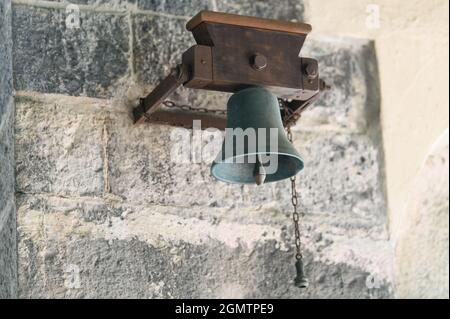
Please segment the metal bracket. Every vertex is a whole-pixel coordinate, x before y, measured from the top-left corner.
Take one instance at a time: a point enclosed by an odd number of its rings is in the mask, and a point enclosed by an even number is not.
[[[140,100],[140,104],[133,110],[133,114],[135,119],[135,123],[142,123],[154,113],[157,109],[160,104],[181,85],[188,80],[189,76],[188,70],[186,65],[180,65],[173,69],[167,77],[157,85],[151,93],[146,97]]]

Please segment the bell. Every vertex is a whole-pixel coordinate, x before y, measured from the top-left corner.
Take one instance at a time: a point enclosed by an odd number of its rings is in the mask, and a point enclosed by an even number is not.
[[[286,136],[282,121],[277,97],[266,89],[259,87],[252,87],[239,91],[231,96],[227,105],[227,111],[228,117],[224,140],[221,151],[211,166],[211,174],[219,180],[230,183],[249,184],[259,184],[278,181],[289,178],[297,174],[304,166],[303,160]]]
[[[306,288],[309,286],[309,282],[305,274],[304,270],[303,261],[300,259],[298,259],[295,264],[296,268],[297,275],[295,279],[294,280],[294,285],[299,288]]]

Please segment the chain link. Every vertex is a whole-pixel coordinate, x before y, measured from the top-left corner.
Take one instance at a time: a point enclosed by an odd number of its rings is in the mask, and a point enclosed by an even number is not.
[[[180,109],[184,111],[191,111],[203,113],[207,113],[221,115],[225,115],[227,114],[226,110],[212,110],[205,108],[196,108],[186,104],[176,104],[175,102],[168,100],[166,100],[162,103],[165,107],[169,108],[173,108]]]
[[[298,206],[299,202],[298,195],[296,188],[296,179],[295,175],[290,178],[291,184],[291,200],[293,208],[293,212],[292,216],[294,224],[295,239],[296,251],[295,258],[300,261],[303,257],[302,252],[302,247],[300,229],[299,225],[300,221],[300,215],[298,211]],[[293,140],[292,133],[289,125],[286,129],[287,133],[287,137],[291,143]]]

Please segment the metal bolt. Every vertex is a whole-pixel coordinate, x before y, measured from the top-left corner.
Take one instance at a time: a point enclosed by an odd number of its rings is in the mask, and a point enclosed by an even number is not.
[[[251,60],[251,64],[254,69],[259,71],[260,70],[264,69],[267,65],[267,61],[266,57],[260,54],[256,54],[252,56]]]
[[[306,65],[305,72],[304,70],[306,77],[307,75],[308,79],[313,79],[317,77],[318,73],[318,68],[316,63],[309,63]]]

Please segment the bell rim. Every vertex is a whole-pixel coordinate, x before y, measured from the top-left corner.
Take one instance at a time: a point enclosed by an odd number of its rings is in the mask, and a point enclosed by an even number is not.
[[[282,152],[252,152],[254,153],[243,154],[231,157],[227,159],[218,161],[214,160],[210,168],[210,172],[212,176],[220,181],[228,183],[246,185],[250,185],[255,183],[251,182],[247,182],[231,181],[232,180],[222,178],[214,173],[214,168],[221,164],[234,164],[225,162],[225,161],[232,158],[238,158],[246,156],[259,155],[263,154],[268,155],[273,154],[286,156],[292,158],[299,160],[301,164],[299,169],[292,175],[286,178],[294,176],[304,169],[305,162],[301,156],[291,154]],[[264,184],[276,182],[286,179],[285,177],[281,179],[268,181]]]

